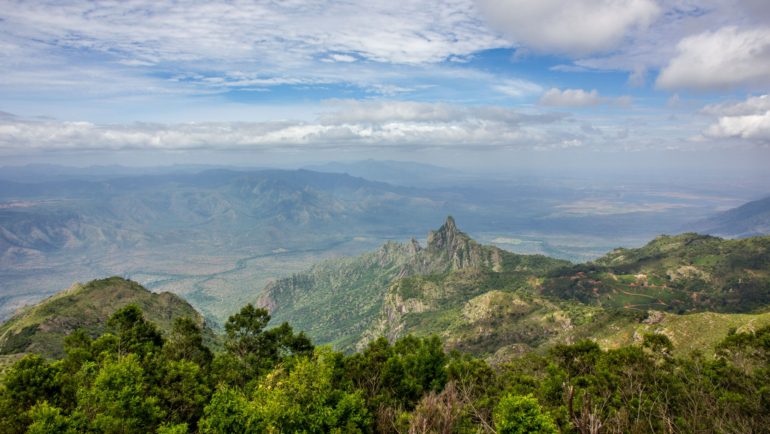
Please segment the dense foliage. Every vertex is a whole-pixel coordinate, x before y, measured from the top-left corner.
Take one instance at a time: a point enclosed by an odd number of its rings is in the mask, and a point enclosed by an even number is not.
[[[171,332],[164,336],[133,304],[114,312],[108,323],[108,331],[94,339],[82,330],[67,336],[64,357],[54,361],[27,354],[6,371],[0,387],[0,432],[186,433],[279,432],[488,433],[567,432],[584,433],[619,432],[766,432],[770,419],[770,327],[750,333],[733,333],[719,345],[714,359],[697,353],[684,358],[673,357],[671,341],[663,334],[645,336],[642,345],[606,351],[590,340],[558,346],[545,355],[530,354],[498,367],[466,354],[446,353],[439,338],[404,337],[392,343],[383,338],[372,341],[364,350],[347,356],[325,347],[315,348],[302,333],[296,334],[287,323],[267,330],[268,312],[248,305],[227,320],[225,349],[215,355],[204,344],[200,327],[188,318],[177,319]]]

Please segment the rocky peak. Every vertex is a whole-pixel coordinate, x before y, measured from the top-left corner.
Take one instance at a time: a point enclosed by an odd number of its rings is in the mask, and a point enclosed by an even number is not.
[[[448,216],[444,224],[436,231],[430,231],[428,235],[427,242],[428,248],[434,250],[441,250],[450,249],[459,242],[465,242],[470,241],[470,238],[459,230],[456,225],[455,221],[452,216]]]
[[[501,262],[500,253],[494,248],[486,248],[473,240],[467,235],[458,229],[453,218],[449,216],[441,227],[436,231],[431,231],[428,236],[427,243],[427,250],[433,254],[444,256],[448,259],[450,268],[455,270],[474,267],[490,267],[498,270]]]

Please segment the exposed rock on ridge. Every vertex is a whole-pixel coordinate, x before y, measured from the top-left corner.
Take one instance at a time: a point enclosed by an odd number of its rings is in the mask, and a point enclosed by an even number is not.
[[[433,255],[445,255],[452,270],[459,270],[470,268],[488,267],[499,272],[502,266],[502,256],[499,249],[489,246],[482,246],[458,229],[453,217],[449,216],[444,224],[436,231],[431,231],[428,236],[426,251]]]

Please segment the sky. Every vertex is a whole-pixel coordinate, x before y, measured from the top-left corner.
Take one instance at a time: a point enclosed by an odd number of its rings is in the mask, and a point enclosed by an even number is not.
[[[478,168],[584,164],[638,170],[658,166],[696,170],[728,167],[737,171],[763,172],[770,162],[770,8],[768,0],[369,0],[365,2],[313,0],[254,1],[62,0],[0,1],[0,166],[36,163],[153,165],[188,164],[288,165],[363,158],[409,160]]]

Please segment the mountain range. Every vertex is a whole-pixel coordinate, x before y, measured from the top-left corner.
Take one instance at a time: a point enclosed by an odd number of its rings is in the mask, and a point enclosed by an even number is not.
[[[480,354],[515,353],[584,337],[603,338],[607,343],[627,341],[628,330],[663,323],[676,323],[678,318],[712,318],[699,312],[725,312],[723,322],[740,326],[770,319],[765,311],[770,303],[770,237],[729,240],[694,234],[658,237],[640,249],[618,249],[590,263],[576,264],[539,255],[519,255],[491,246],[483,246],[458,229],[451,216],[438,230],[429,233],[425,248],[414,240],[408,243],[389,243],[374,252],[354,258],[325,261],[304,272],[269,284],[258,302],[269,309],[276,322],[289,321],[321,343],[329,343],[342,350],[360,349],[379,335],[394,339],[409,333],[420,335],[439,333],[448,346]],[[681,327],[683,333],[693,327]]]

